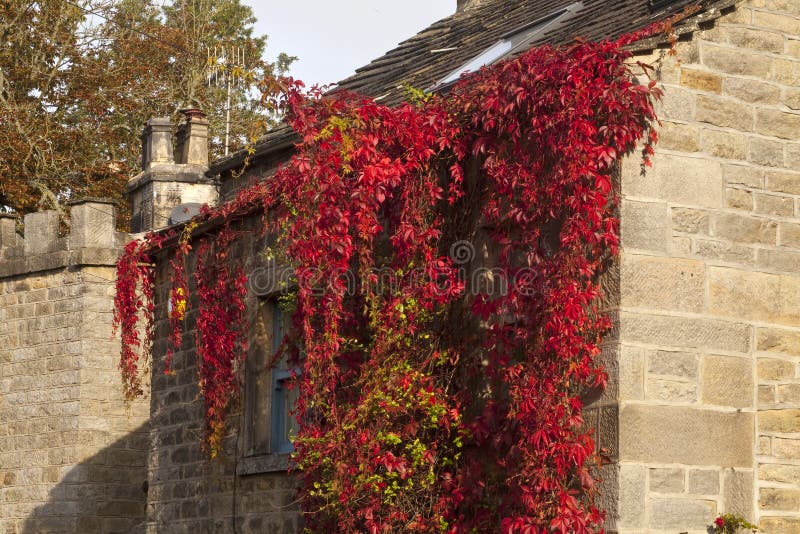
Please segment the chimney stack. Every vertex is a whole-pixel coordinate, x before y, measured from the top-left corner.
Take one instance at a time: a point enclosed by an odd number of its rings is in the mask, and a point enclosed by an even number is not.
[[[216,181],[204,175],[208,169],[208,122],[202,112],[196,109],[181,110],[185,117],[184,123],[179,126],[173,154],[172,124],[170,118],[153,118],[146,123],[142,135],[142,172],[127,182],[126,187],[131,214],[131,232],[136,233],[160,229],[169,225],[170,214],[175,207],[187,203],[214,204],[217,199]]]

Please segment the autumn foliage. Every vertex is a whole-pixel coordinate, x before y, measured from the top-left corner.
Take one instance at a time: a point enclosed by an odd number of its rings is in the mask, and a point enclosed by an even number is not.
[[[645,163],[655,141],[653,101],[661,95],[654,83],[641,85],[633,76],[634,63],[623,47],[652,29],[609,42],[579,42],[560,48],[544,46],[465,78],[445,92],[391,108],[351,93],[309,98],[298,83],[287,84],[279,100],[289,123],[301,136],[294,157],[271,177],[201,216],[207,227],[216,221],[220,230],[195,237],[192,246],[199,256],[191,305],[198,307],[197,349],[201,387],[207,407],[207,444],[219,446],[226,414],[238,396],[237,361],[244,357],[243,271],[226,254],[242,214],[262,213],[264,231],[277,236],[281,251],[294,267],[298,284],[292,331],[284,344],[300,370],[295,383],[300,388],[295,455],[306,525],[313,532],[592,532],[599,529],[605,514],[593,505],[599,452],[581,414],[584,394],[603,387],[607,378],[597,361],[601,339],[610,323],[601,311],[599,277],[617,252],[618,238],[613,174],[619,159],[644,145]],[[163,244],[166,232],[140,242],[120,261],[116,315],[126,347],[139,341],[135,335],[136,283],[152,283],[148,270],[134,267]],[[452,243],[475,240],[487,235],[503,291],[480,291],[469,288],[464,266],[449,254]],[[135,392],[136,352],[124,348],[121,365],[129,392]],[[377,272],[392,272],[392,284],[381,284]],[[177,247],[172,254],[188,254],[187,247]]]

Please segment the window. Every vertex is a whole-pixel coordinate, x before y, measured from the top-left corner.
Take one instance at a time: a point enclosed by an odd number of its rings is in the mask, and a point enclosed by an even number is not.
[[[289,386],[292,378],[299,370],[290,367],[285,355],[273,363],[273,359],[285,335],[288,322],[288,314],[284,312],[276,298],[259,299],[251,350],[248,356],[246,368],[245,403],[245,456],[261,456],[271,454],[286,454],[293,451],[292,436],[297,432],[297,424],[293,412],[297,397],[297,389]]]
[[[581,2],[576,2],[570,5],[553,12],[505,35],[497,42],[476,57],[461,66],[440,80],[427,91],[439,89],[455,82],[464,74],[476,71],[485,66],[524,50],[530,46],[536,37],[546,30],[550,30],[564,23],[584,7]]]

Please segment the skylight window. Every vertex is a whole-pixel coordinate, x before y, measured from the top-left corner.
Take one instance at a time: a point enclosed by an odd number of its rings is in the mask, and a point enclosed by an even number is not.
[[[558,27],[583,8],[582,2],[575,2],[510,33],[505,35],[497,42],[477,56],[449,74],[434,85],[429,91],[448,85],[458,80],[462,75],[479,70],[480,68],[512,55],[525,49],[543,32]]]

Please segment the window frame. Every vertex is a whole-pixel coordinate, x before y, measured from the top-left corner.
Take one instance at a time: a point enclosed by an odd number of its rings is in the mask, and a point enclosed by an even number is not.
[[[585,8],[582,0],[579,0],[554,10],[546,15],[502,35],[499,39],[457,68],[438,80],[425,92],[443,91],[448,89],[466,74],[474,73],[484,67],[514,56],[530,47],[533,42],[542,34],[547,31],[551,31],[567,22]]]
[[[289,467],[291,454],[294,449],[291,441],[281,439],[284,434],[289,415],[283,395],[278,395],[287,382],[300,374],[300,369],[286,365],[281,367],[279,361],[269,365],[283,339],[285,318],[277,298],[283,293],[272,293],[255,298],[255,310],[250,347],[245,364],[244,399],[241,420],[241,432],[244,438],[238,451],[239,459],[236,468],[237,475],[248,475],[262,473],[286,471]],[[259,328],[270,328],[271,345],[267,348],[258,343]],[[271,325],[263,325],[263,306],[272,306]],[[264,393],[268,395],[265,406],[259,410],[257,405],[258,397]],[[257,417],[267,417],[266,424],[256,425]],[[269,367],[259,368],[261,364]],[[262,374],[269,373],[269,378]]]

